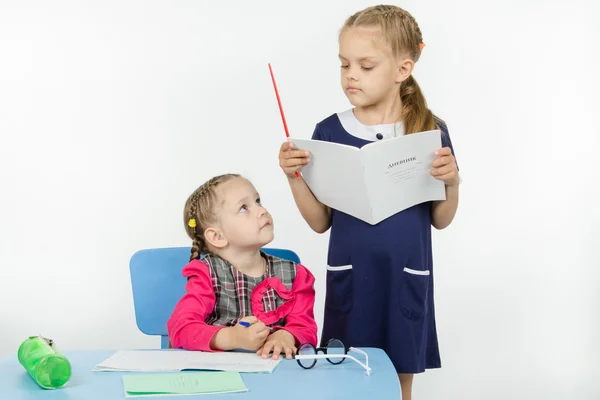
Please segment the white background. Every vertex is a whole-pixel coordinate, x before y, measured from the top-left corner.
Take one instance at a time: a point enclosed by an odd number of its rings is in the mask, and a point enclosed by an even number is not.
[[[317,318],[321,325],[328,235],[316,235],[301,219],[276,158],[284,133],[266,64],[272,63],[292,135],[309,139],[316,122],[349,106],[338,83],[337,33],[347,15],[372,3],[357,0],[289,2],[277,1],[2,1],[0,5],[0,357],[13,355],[24,337],[39,333],[54,338],[62,350],[158,347],[160,340],[142,335],[135,326],[128,268],[129,257],[140,248],[190,245],[182,226],[182,208],[187,195],[210,176],[229,171],[242,173],[253,181],[276,220],[276,239],[271,246],[294,248],[317,277]],[[448,229],[434,233],[436,304],[443,368],[415,377],[414,399],[599,399],[600,339],[598,165],[598,63],[600,7],[596,1],[402,1],[419,22],[427,45],[415,73],[432,110],[448,122],[463,179],[458,217]]]

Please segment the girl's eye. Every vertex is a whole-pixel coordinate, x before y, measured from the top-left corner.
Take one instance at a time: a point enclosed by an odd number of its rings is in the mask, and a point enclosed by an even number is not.
[[[256,201],[256,203],[260,205],[261,204],[261,200],[259,197]]]
[[[343,69],[346,69],[350,66],[346,65],[341,65],[342,70]]]
[[[361,67],[362,69],[368,71],[373,69],[373,67]]]
[[[245,205],[244,205],[240,208],[240,212],[245,212],[247,210],[247,206]]]

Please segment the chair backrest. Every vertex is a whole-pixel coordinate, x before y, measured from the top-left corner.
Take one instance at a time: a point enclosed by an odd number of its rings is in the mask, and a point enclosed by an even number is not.
[[[148,335],[161,335],[161,348],[168,348],[167,321],[170,317],[176,304],[185,293],[186,278],[182,274],[182,269],[189,261],[190,247],[175,247],[169,248],[143,249],[132,255],[130,262],[130,272],[136,322],[139,330]],[[296,253],[290,250],[273,248],[262,248],[265,253],[281,258],[300,263],[300,259]]]

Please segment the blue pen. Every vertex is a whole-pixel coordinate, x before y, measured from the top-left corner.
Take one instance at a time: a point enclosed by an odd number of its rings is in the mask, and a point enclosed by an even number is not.
[[[252,325],[249,322],[245,321],[239,321],[238,323],[243,326],[245,327],[249,327]],[[269,326],[265,327],[271,331],[273,330],[273,328]]]

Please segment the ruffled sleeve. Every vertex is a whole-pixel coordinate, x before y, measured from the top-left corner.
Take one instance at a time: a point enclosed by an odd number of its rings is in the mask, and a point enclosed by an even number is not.
[[[273,324],[282,318],[286,321],[284,326],[275,326],[273,330],[284,329],[293,335],[296,341],[296,345],[308,342],[316,346],[317,344],[317,326],[314,317],[314,311],[315,293],[314,286],[315,278],[309,270],[297,263],[296,274],[291,290],[287,290],[285,286],[279,279],[274,277],[266,279],[255,288],[252,294],[252,313],[260,320],[267,325]],[[269,288],[273,288],[281,298],[285,300],[283,304],[275,310],[265,311],[262,302],[263,295]]]

